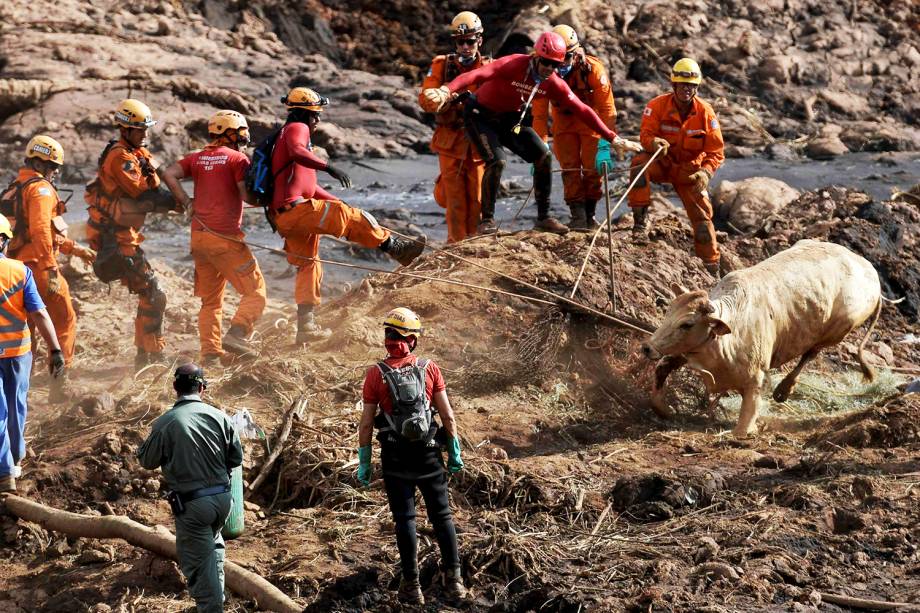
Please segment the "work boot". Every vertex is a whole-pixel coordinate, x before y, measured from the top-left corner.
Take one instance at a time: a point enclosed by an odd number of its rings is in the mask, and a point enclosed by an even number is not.
[[[648,237],[648,207],[638,207],[632,209],[633,215],[633,223],[632,234],[634,239],[638,241],[646,241]]]
[[[203,367],[210,366],[214,367],[222,365],[221,359],[221,355],[217,354],[205,354],[200,357],[199,365]]]
[[[423,605],[425,600],[418,577],[410,578],[403,577],[398,588],[397,597],[400,603],[410,605]]]
[[[7,475],[0,478],[0,493],[11,493],[17,491],[16,482],[15,478],[11,475]]]
[[[713,262],[705,263],[704,264],[705,269],[717,280],[721,278],[720,269],[720,261]]]
[[[497,227],[493,219],[489,218],[490,219],[483,219],[478,225],[477,230],[477,234],[492,234],[497,232]]]
[[[442,577],[444,594],[449,600],[456,601],[465,599],[468,595],[468,591],[463,584],[461,571],[460,567],[455,569],[445,570],[442,573]]]
[[[394,260],[403,266],[407,266],[413,262],[424,250],[427,240],[424,236],[414,240],[403,239],[394,235],[392,235],[379,247]]]
[[[587,223],[586,212],[582,202],[576,202],[570,205],[570,214],[571,218],[568,226],[569,230],[578,231],[587,229]]]
[[[232,325],[222,340],[222,347],[232,353],[243,356],[250,355],[255,355],[252,346],[247,339],[247,335],[245,330],[242,326],[236,325]]]
[[[550,216],[543,219],[539,219],[534,226],[535,229],[547,232],[563,235],[569,232],[569,228],[553,217]]]
[[[296,344],[301,345],[313,341],[322,340],[331,336],[332,331],[321,327],[315,320],[314,309],[313,305],[303,304],[299,304],[298,307]]]

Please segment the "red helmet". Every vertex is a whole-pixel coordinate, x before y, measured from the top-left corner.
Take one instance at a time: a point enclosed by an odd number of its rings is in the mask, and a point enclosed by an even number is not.
[[[541,34],[534,45],[534,50],[537,56],[543,58],[560,63],[565,60],[566,48],[566,44],[562,36],[555,32],[550,31]]]

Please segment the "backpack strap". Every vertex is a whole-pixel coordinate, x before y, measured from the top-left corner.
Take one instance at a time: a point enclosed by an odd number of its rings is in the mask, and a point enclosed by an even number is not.
[[[386,364],[383,360],[377,363],[377,367],[381,374],[381,379],[387,386],[390,393],[391,400],[394,404],[396,401],[396,392],[395,387],[388,377],[386,375],[394,371],[395,369]],[[391,431],[395,434],[397,431],[396,425],[390,414],[385,411],[380,410],[389,426],[380,429],[381,432]]]
[[[11,186],[15,185],[15,193],[13,197],[13,205],[14,217],[16,225],[16,238],[20,237],[21,244],[16,246],[15,250],[11,250],[11,254],[20,249],[30,242],[28,231],[28,219],[25,213],[25,209],[23,199],[23,192],[25,188],[32,184],[43,181],[50,183],[44,176],[30,178],[22,183],[14,182]]]

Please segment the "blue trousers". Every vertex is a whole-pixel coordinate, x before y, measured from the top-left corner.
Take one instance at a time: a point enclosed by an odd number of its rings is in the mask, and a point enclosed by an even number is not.
[[[28,351],[25,355],[9,358],[0,358],[0,379],[2,379],[2,393],[0,393],[0,477],[11,474],[14,466],[19,464],[27,452],[24,435],[27,415],[27,399],[32,363],[32,353]]]

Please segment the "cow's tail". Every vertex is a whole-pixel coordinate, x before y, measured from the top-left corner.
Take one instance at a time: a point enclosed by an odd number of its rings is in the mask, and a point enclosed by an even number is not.
[[[872,321],[865,335],[859,345],[857,354],[857,358],[865,381],[869,382],[874,381],[876,374],[875,370],[871,365],[866,362],[864,354],[864,347],[872,334],[880,316],[883,300],[879,298]]]

